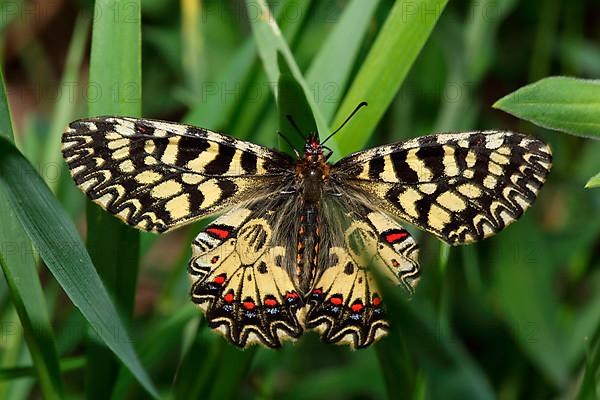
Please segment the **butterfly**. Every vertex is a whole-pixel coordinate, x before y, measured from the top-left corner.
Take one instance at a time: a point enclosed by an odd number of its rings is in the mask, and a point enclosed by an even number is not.
[[[240,348],[258,344],[278,349],[284,341],[298,339],[305,330],[316,330],[327,343],[347,344],[354,348],[365,348],[386,334],[389,329],[382,298],[370,268],[376,268],[411,295],[420,277],[417,243],[397,218],[433,234],[450,245],[468,244],[492,236],[520,217],[533,202],[551,167],[551,149],[539,139],[508,131],[480,131],[431,135],[360,151],[330,164],[331,150],[313,133],[306,138],[304,150],[294,156],[198,127],[157,120],[107,116],[72,121],[62,137],[62,151],[75,183],[96,203],[126,223],[141,230],[163,233],[216,213],[221,215],[194,238],[188,272],[192,282],[191,298],[204,312],[209,326]]]

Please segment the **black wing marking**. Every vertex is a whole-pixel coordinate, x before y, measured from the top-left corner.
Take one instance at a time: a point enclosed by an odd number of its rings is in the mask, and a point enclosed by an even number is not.
[[[139,229],[158,232],[170,230],[233,205],[251,197],[255,198],[266,195],[271,179],[290,173],[290,158],[283,154],[260,146],[196,127],[162,121],[121,117],[99,117],[73,121],[64,133],[62,141],[63,155],[77,185],[95,202],[125,222]]]
[[[488,131],[444,134],[420,137],[406,142],[383,146],[350,155],[336,163],[332,169],[332,179],[347,190],[378,203],[381,208],[429,232],[454,245],[474,242],[493,235],[520,217],[535,199],[550,170],[552,158],[550,148],[541,141],[521,134],[510,132]]]

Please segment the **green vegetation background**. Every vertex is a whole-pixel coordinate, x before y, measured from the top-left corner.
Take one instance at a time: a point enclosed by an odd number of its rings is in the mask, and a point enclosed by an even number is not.
[[[600,373],[600,191],[582,188],[599,169],[600,143],[540,128],[491,107],[499,98],[551,74],[593,78],[600,76],[600,6],[594,1],[541,0],[413,1],[358,0],[340,1],[283,0],[271,3],[273,17],[267,16],[263,1],[129,0],[30,2],[0,0],[4,82],[0,103],[0,262],[6,279],[0,280],[0,398],[185,398],[338,399],[393,398],[436,399],[597,398]],[[207,328],[200,312],[190,302],[186,267],[192,239],[203,226],[204,221],[161,237],[132,231],[89,203],[71,181],[60,154],[59,143],[63,128],[70,120],[88,115],[123,114],[188,122],[277,148],[277,127],[294,137],[282,116],[292,112],[303,129],[318,127],[322,137],[364,99],[370,103],[335,139],[336,158],[363,148],[435,132],[476,129],[510,129],[536,135],[552,145],[555,165],[539,199],[521,220],[493,238],[469,247],[448,248],[430,235],[412,230],[420,245],[423,277],[416,297],[408,303],[389,287],[386,298],[395,328],[390,336],[369,349],[353,352],[347,348],[322,344],[314,332],[276,352],[257,347],[240,352]]]

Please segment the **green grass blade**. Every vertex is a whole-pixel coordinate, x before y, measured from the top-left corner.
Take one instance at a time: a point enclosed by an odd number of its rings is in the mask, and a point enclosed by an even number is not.
[[[569,347],[566,333],[562,327],[557,295],[553,292],[554,278],[553,273],[557,269],[556,261],[549,252],[543,236],[536,227],[532,215],[527,214],[511,227],[508,235],[499,235],[494,239],[495,253],[504,256],[491,258],[489,268],[494,273],[493,285],[490,291],[496,300],[496,306],[503,315],[503,319],[513,335],[516,342],[529,357],[532,363],[551,381],[557,386],[564,385],[568,378],[568,359]]]
[[[155,389],[139,361],[131,343],[127,329],[98,274],[72,222],[53,196],[50,190],[32,166],[7,139],[0,138],[0,186],[7,194],[11,205],[25,231],[34,244],[41,257],[72,302],[80,310],[97,334],[130,370],[149,393],[158,398]]]
[[[267,103],[268,96],[260,96],[256,99],[240,95],[239,90],[243,93],[255,88],[264,88],[268,86],[269,82],[262,82],[258,76],[252,80],[254,68],[258,58],[256,45],[252,37],[248,37],[239,47],[225,69],[212,81],[206,81],[202,83],[202,94],[195,104],[183,118],[183,122],[202,126],[211,129],[221,129],[225,126],[233,127],[230,122],[234,117],[234,111],[241,101],[245,112],[249,104],[256,105],[256,109],[262,109],[263,105]],[[301,25],[302,20],[282,26],[283,36],[292,41],[298,33],[297,25]],[[231,130],[231,133],[240,138],[247,136],[248,131]],[[281,18],[282,10],[286,3],[276,11],[276,20]],[[299,6],[307,9],[311,1],[304,0]],[[233,87],[236,91],[236,96],[229,92]]]
[[[0,265],[7,283],[12,302],[18,314],[39,381],[42,392],[46,398],[61,398],[63,394],[63,386],[60,378],[58,356],[49,316],[47,312],[47,306],[36,268],[31,243],[22,228],[12,207],[6,206],[9,202],[8,189],[2,181],[0,187],[0,221]],[[3,74],[0,69],[0,138],[8,144],[12,143],[13,137],[10,112],[8,106]],[[20,175],[21,169],[4,171],[14,175]],[[20,179],[26,177],[21,175]]]
[[[65,91],[65,95],[59,97],[54,109],[47,140],[48,145],[45,150],[43,156],[42,165],[49,166],[63,167],[60,149],[61,137],[64,128],[73,118],[74,110],[76,103],[69,90],[72,84],[78,80],[84,53],[86,48],[90,23],[89,18],[82,13],[76,21],[66,60],[64,72],[61,80],[60,87]],[[52,179],[54,176],[44,176],[46,181],[53,191],[56,191],[60,179]]]
[[[32,251],[29,242],[15,242],[15,234],[23,237],[23,232],[20,226],[6,223],[0,235],[0,239],[6,247],[19,244],[24,245],[13,247],[20,250],[13,252],[16,257],[6,256],[10,260],[5,262],[5,257],[0,253],[0,265],[9,288],[12,302],[18,314],[28,348],[34,363],[35,369],[44,398],[55,399],[62,399],[63,391],[58,365],[58,360],[53,333],[51,327],[42,290],[35,267],[30,256],[25,261],[22,252]],[[0,199],[5,205],[8,201],[4,193],[0,193]],[[20,258],[23,262],[14,262]],[[12,236],[6,237],[7,233]]]
[[[581,400],[596,399],[600,398],[599,382],[600,376],[600,330],[596,334],[591,346],[586,357],[585,369],[576,399]]]
[[[329,128],[325,118],[311,96],[308,86],[277,24],[264,0],[245,0],[250,12],[255,12],[257,6],[260,8],[261,14],[260,18],[252,19],[251,25],[258,49],[266,74],[271,82],[278,82],[280,73],[276,54],[281,53],[287,63],[288,67],[295,79],[302,88],[309,103],[319,131],[323,135],[328,134]]]
[[[409,70],[430,34],[446,4],[448,0],[426,0],[419,2],[397,0],[394,5],[388,17],[350,89],[337,113],[333,126],[338,126],[352,111],[360,102],[367,101],[369,105],[360,114],[349,122],[346,130],[351,131],[336,142],[342,154],[348,153],[362,149],[369,139],[378,123],[399,90]]]
[[[257,350],[256,346],[246,350],[242,350],[228,343],[223,343],[224,347],[223,352],[220,358],[220,362],[217,366],[216,376],[212,386],[212,390],[207,398],[226,400],[239,398],[238,394],[240,390],[240,383],[247,375],[252,361]]]
[[[198,309],[190,302],[185,305],[180,307],[170,315],[164,318],[158,317],[158,321],[149,328],[141,339],[139,350],[140,358],[147,369],[160,368],[165,358],[165,354],[172,354],[178,351],[181,346],[183,331],[193,318],[198,318]],[[140,387],[132,384],[134,379],[130,372],[125,370],[121,370],[113,394],[112,398],[117,399],[126,399],[134,397],[132,389],[136,390]],[[197,363],[194,368],[197,371],[207,367],[215,369],[217,364],[216,362],[209,362],[206,355],[204,355],[201,363]],[[155,338],[160,338],[159,342]],[[170,376],[174,375],[170,372]]]
[[[182,60],[187,89],[194,96],[201,96],[201,86],[204,73],[203,68],[205,64],[202,61],[204,43],[200,26],[201,3],[195,0],[181,0],[181,8],[182,24],[181,28],[182,32],[182,40],[184,48]]]
[[[317,126],[312,114],[310,106],[301,86],[294,77],[281,53],[278,53],[278,59],[280,72],[277,91],[278,97],[279,130],[291,143],[294,149],[303,149],[305,144],[301,135],[307,135],[308,133],[317,132]],[[286,151],[293,155],[292,149],[281,137],[279,145],[280,150]],[[290,115],[301,132],[297,132],[295,127],[291,123],[288,117]]]
[[[330,122],[333,117],[348,83],[352,69],[374,13],[380,2],[379,0],[352,0],[346,7],[342,15],[314,58],[306,74],[306,81],[326,121]]]
[[[13,368],[0,369],[0,381],[6,380],[10,380],[27,377],[31,377],[36,375],[36,367],[15,367]],[[61,372],[65,373],[85,367],[85,358],[81,357],[75,357],[73,358],[65,359],[61,360],[60,367]]]
[[[96,99],[89,99],[88,108],[90,115],[116,115],[141,116],[141,5],[139,0],[104,0],[96,2],[92,38],[90,65],[90,80],[99,90],[100,96]],[[93,262],[108,291],[113,295],[118,308],[125,319],[129,321],[132,311],[137,282],[139,250],[139,232],[127,226],[95,205],[88,201],[87,216],[88,228],[87,247]],[[109,398],[117,377],[119,364],[113,353],[100,342],[92,339],[88,341],[88,362],[87,393],[89,398]]]
[[[501,110],[545,128],[562,131],[573,135],[591,138],[600,139],[600,80],[586,80],[567,77],[549,77],[523,87],[497,101],[493,107]]]
[[[383,340],[394,343],[403,342],[419,363],[428,381],[432,393],[428,393],[431,398],[460,399],[494,399],[493,391],[483,373],[470,357],[457,340],[448,340],[448,329],[444,330],[445,335],[439,335],[439,326],[430,308],[423,304],[415,301],[407,301],[402,292],[377,270],[373,268],[377,282],[382,289],[391,325],[389,337]],[[401,390],[396,386],[396,390],[389,393],[390,397]],[[382,364],[388,368],[391,364]],[[388,389],[391,384],[388,380]]]
[[[591,189],[592,188],[596,188],[600,187],[600,173],[596,174],[596,175],[589,179],[590,180],[586,183],[585,188]]]
[[[233,88],[239,85],[246,87],[251,70],[256,60],[256,47],[253,42],[247,40],[240,48],[235,55],[226,69],[213,81],[203,82],[201,97],[183,119],[183,123],[196,124],[214,130],[221,129],[232,116],[240,96],[225,95],[224,88]]]

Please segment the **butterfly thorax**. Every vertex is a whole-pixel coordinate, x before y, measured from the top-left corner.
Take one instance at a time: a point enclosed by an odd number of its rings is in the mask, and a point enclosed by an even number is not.
[[[298,160],[295,170],[299,188],[304,202],[318,204],[321,198],[324,187],[329,178],[330,166],[327,162],[323,152],[323,148],[318,139],[315,135],[311,135],[307,140],[305,147],[304,153],[302,158]]]

